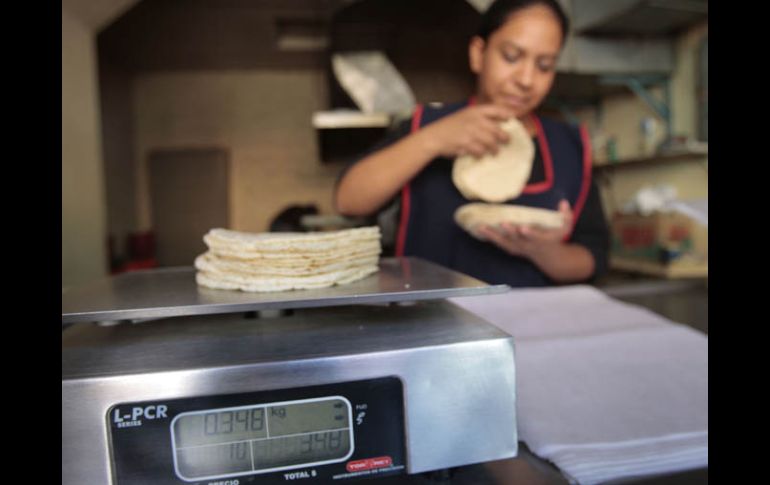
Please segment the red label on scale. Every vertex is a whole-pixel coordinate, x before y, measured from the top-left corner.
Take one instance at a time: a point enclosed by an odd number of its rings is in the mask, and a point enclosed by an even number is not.
[[[348,472],[352,472],[387,467],[392,466],[392,458],[388,456],[382,456],[384,457],[379,457],[360,460],[352,461],[347,463],[346,468]]]

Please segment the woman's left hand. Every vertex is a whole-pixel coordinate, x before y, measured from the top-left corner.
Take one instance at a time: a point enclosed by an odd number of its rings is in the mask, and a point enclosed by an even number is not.
[[[547,251],[550,246],[562,244],[572,226],[573,214],[569,202],[562,199],[559,204],[559,211],[562,215],[564,222],[560,229],[545,229],[528,225],[516,225],[509,223],[503,223],[500,227],[480,226],[476,231],[478,235],[512,255],[533,259],[540,253]]]

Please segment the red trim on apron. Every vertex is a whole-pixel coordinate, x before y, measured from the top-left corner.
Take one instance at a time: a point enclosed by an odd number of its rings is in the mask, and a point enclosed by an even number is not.
[[[424,109],[424,105],[418,104],[415,109],[412,119],[411,126],[411,133],[416,132],[420,127],[421,119]]]
[[[541,193],[551,189],[553,187],[554,177],[553,163],[546,136],[540,120],[536,115],[530,115],[535,125],[537,137],[544,164],[545,177],[544,181],[527,185],[523,188],[522,193],[527,194]]]
[[[410,185],[408,184],[402,188],[401,195],[401,216],[397,236],[395,256],[399,257],[403,257],[410,209]]]
[[[403,256],[404,252],[408,224],[410,211],[410,184],[408,183],[401,189],[401,212],[399,225],[397,233],[395,256],[399,257]],[[411,134],[419,130],[424,107],[424,105],[418,104],[413,115],[411,125]]]
[[[583,148],[583,173],[581,189],[573,210],[573,222],[569,232],[565,238],[565,242],[570,237],[574,229],[576,223],[585,204],[589,192],[592,173],[592,149],[589,135],[585,125],[580,125],[580,132]]]

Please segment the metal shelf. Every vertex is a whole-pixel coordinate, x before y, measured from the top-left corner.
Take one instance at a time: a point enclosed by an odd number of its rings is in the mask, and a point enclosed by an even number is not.
[[[329,111],[314,112],[312,120],[313,126],[318,129],[364,128],[385,128],[390,126],[392,117],[389,113],[364,113],[359,111],[349,110],[335,110]]]
[[[603,171],[611,169],[633,166],[637,167],[642,166],[692,159],[698,159],[709,156],[707,146],[701,149],[691,149],[653,155],[648,157],[639,157],[599,163],[594,163],[594,169]]]

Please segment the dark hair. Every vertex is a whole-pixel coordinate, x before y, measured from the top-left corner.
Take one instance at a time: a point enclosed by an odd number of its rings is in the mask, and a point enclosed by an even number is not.
[[[551,9],[556,16],[560,24],[562,32],[562,45],[566,40],[569,29],[569,20],[560,3],[558,0],[496,0],[482,15],[476,35],[486,41],[490,35],[498,29],[508,20],[509,16],[519,10],[536,5],[542,5]]]

